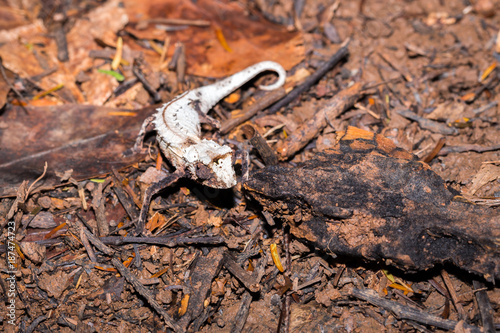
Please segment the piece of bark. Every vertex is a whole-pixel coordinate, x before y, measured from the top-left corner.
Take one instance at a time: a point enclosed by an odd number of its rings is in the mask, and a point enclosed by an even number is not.
[[[230,254],[224,253],[223,259],[223,263],[224,267],[244,285],[249,291],[254,292],[258,292],[261,288],[261,287],[257,280],[255,276],[249,272],[243,269],[234,259]]]
[[[460,322],[441,318],[414,307],[403,305],[387,299],[379,297],[375,291],[371,289],[364,289],[364,290],[353,288],[350,294],[355,297],[366,301],[374,305],[388,310],[396,315],[399,319],[406,319],[448,330],[454,330],[456,326],[460,324]],[[466,324],[462,322],[464,328],[471,330],[468,332],[480,333],[481,331],[478,327]]]
[[[265,139],[250,125],[241,126],[243,130],[247,137],[249,137],[249,141],[259,153],[261,157],[266,165],[274,165],[278,163],[278,159],[274,150],[270,148]]]
[[[178,321],[179,326],[186,330],[192,320],[197,318],[199,314],[203,311],[205,299],[208,297],[211,287],[212,281],[218,273],[222,265],[223,257],[223,248],[215,248],[210,251],[208,255],[198,257],[191,267],[193,267],[189,278],[189,304],[186,312]]]
[[[250,306],[252,302],[252,297],[250,293],[251,292],[245,291],[246,292],[242,295],[239,309],[237,313],[234,321],[231,328],[231,333],[237,333],[242,332],[243,329],[249,314]]]
[[[113,258],[112,261],[113,266],[117,269],[122,276],[128,281],[139,294],[144,297],[157,313],[161,315],[168,327],[172,328],[176,332],[184,332],[185,330],[177,323],[174,320],[160,305],[155,299],[151,292],[143,285],[139,282],[138,278],[131,273],[128,268],[126,268],[120,260],[116,258]]]
[[[486,291],[485,284],[479,281],[475,280],[473,282],[473,286],[475,290],[474,294],[476,298],[479,309],[484,330],[485,333],[494,333],[495,331],[494,316],[494,312],[488,296]]]
[[[277,149],[280,160],[286,160],[292,156],[309,143],[312,139],[316,138],[321,131],[328,125],[328,122],[334,119],[348,109],[352,107],[361,96],[362,87],[361,83],[357,83],[346,89],[340,92],[324,105],[321,109],[317,111],[313,117],[301,126],[287,139],[278,144]]]
[[[30,115],[26,115],[19,107],[12,107],[7,112],[9,117],[1,117],[8,127],[0,131],[0,140],[2,144],[0,151],[0,197],[16,195],[17,189],[23,180],[33,181],[39,177],[45,161],[49,162],[47,174],[30,193],[53,188],[66,183],[61,181],[57,174],[73,169],[72,178],[76,180],[86,179],[107,173],[113,168],[119,169],[143,159],[146,154],[130,153],[125,156],[124,152],[131,148],[144,119],[154,111],[154,107],[149,107],[136,111],[138,116],[132,117],[115,116],[111,113],[123,110],[91,105],[64,105],[41,107],[30,107]]]
[[[389,265],[408,271],[426,270],[438,264],[452,263],[461,268],[481,275],[489,281],[500,278],[500,216],[499,211],[454,201],[454,197],[460,193],[447,188],[443,180],[424,163],[418,161],[416,156],[396,147],[392,141],[379,135],[350,127],[346,133],[339,133],[340,140],[337,148],[318,154],[310,160],[295,167],[272,166],[256,171],[244,185],[245,189],[271,213],[288,221],[293,235],[308,242],[327,253],[362,258],[368,261],[382,261]]]
[[[482,152],[500,150],[500,144],[496,144],[491,146],[485,146],[474,144],[463,144],[465,145],[455,146],[446,146],[441,149],[437,155],[439,156],[443,156],[447,155],[451,153],[458,153],[472,151],[481,153]]]

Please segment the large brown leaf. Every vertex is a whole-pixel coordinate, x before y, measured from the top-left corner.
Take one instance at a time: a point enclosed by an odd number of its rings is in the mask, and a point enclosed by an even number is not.
[[[153,107],[138,110],[135,117],[114,115],[110,112],[118,110],[104,107],[84,105],[65,105],[44,107],[30,108],[28,114],[19,107],[7,110],[0,118],[6,128],[0,131],[0,196],[9,196],[14,195],[17,187],[24,180],[32,181],[39,177],[43,170],[44,163],[48,162],[48,169],[47,174],[39,184],[38,190],[44,188],[51,188],[61,183],[60,179],[56,174],[73,169],[71,176],[75,179],[83,179],[107,173],[113,168],[119,168],[133,163],[141,159],[140,155],[123,156],[124,152],[133,146],[135,138],[144,119],[153,112]]]

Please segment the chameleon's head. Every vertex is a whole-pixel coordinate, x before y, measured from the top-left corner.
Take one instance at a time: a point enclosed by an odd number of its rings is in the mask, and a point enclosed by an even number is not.
[[[226,189],[235,186],[237,182],[235,172],[232,163],[232,151],[230,147],[226,146],[222,146],[211,140],[203,140],[186,148],[184,154],[184,159],[193,178],[202,184],[213,188]]]

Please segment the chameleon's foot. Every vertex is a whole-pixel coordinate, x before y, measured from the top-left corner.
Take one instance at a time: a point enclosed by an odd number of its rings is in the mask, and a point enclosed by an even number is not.
[[[155,183],[148,187],[146,191],[141,209],[138,220],[136,225],[135,236],[139,236],[143,232],[146,222],[150,203],[153,196],[160,191],[165,188],[169,186],[178,180],[186,175],[185,171],[183,170],[181,171],[176,171],[170,175]]]

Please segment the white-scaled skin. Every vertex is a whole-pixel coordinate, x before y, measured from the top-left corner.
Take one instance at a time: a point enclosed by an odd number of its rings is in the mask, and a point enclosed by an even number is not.
[[[204,115],[222,99],[261,73],[267,71],[275,71],[279,76],[277,82],[271,85],[258,87],[264,90],[272,90],[280,87],[285,83],[286,72],[280,64],[270,61],[262,61],[216,83],[189,91],[178,96],[158,109],[153,122],[156,128],[158,142],[162,151],[172,164],[178,169],[189,170],[192,178],[199,181],[203,184],[215,188],[230,188],[236,185],[236,176],[232,164],[232,149],[228,146],[222,146],[211,140],[201,139],[201,132],[200,115]],[[212,176],[202,179],[198,177],[196,170],[200,163],[207,167],[211,170]]]

